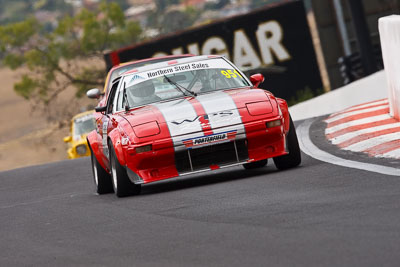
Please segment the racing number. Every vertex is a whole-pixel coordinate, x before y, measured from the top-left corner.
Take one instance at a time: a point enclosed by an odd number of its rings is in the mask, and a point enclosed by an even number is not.
[[[239,76],[239,77],[243,77],[236,71],[238,70],[222,70],[221,73],[227,78],[235,78]]]

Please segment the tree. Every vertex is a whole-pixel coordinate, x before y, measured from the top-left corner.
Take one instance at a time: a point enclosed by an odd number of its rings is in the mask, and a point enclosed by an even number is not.
[[[109,49],[114,49],[137,41],[141,32],[139,24],[135,22],[126,22],[122,11],[118,4],[102,2],[96,10],[90,11],[83,8],[75,17],[65,16],[51,33],[46,33],[43,26],[34,18],[29,18],[21,22],[0,26],[0,51],[4,56],[2,64],[13,69],[29,69],[21,77],[20,81],[14,85],[14,90],[26,99],[31,100],[35,107],[42,106],[48,110],[49,104],[59,96],[59,94],[70,88],[75,88],[75,95],[80,98],[86,90],[93,87],[102,87],[107,72],[102,64],[88,65],[87,61],[95,60],[102,61],[104,52]]]

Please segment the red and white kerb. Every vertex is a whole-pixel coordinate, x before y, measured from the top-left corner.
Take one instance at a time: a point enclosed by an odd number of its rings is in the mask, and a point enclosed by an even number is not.
[[[352,107],[341,112],[333,114],[325,120],[327,127],[325,131],[326,136],[333,144],[337,145],[343,149],[358,152],[365,152],[372,156],[379,157],[396,158],[400,159],[400,122],[390,116],[388,100],[384,99]]]

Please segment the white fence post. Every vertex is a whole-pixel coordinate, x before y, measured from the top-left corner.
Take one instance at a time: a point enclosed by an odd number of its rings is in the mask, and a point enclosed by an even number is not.
[[[384,66],[387,80],[390,111],[390,115],[400,121],[400,15],[390,15],[392,16],[381,17],[379,20],[379,29],[382,51]]]

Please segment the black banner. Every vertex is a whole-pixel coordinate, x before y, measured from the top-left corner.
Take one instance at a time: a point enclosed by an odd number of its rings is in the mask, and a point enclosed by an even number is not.
[[[163,36],[153,40],[128,47],[106,54],[105,58],[108,68],[123,62],[172,54],[217,54],[224,55],[248,75],[256,73],[263,73],[265,77],[265,82],[261,84],[261,87],[269,90],[278,96],[289,100],[296,96],[297,92],[308,88],[314,92],[322,89],[322,85],[310,33],[306,19],[306,14],[302,1],[295,1],[287,3],[275,5],[256,10],[248,14],[233,17],[188,30]]]

